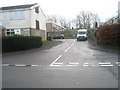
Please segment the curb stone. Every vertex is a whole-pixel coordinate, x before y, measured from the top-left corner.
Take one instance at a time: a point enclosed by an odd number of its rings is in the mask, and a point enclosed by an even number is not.
[[[103,48],[99,46],[93,46],[92,44],[88,44],[89,48],[96,50],[107,52],[112,52],[119,51],[114,49],[110,50],[110,47],[109,49],[107,48]]]

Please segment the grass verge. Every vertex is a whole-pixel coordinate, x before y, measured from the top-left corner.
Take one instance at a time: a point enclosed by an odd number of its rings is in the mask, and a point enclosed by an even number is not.
[[[77,37],[73,36],[65,36],[64,39],[77,39]]]
[[[55,42],[53,41],[43,41],[43,45],[41,46],[45,46],[49,44]]]

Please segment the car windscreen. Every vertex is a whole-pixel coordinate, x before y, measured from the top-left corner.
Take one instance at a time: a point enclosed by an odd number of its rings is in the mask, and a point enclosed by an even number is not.
[[[78,32],[78,34],[86,34],[86,32],[85,32],[81,31],[83,32]]]

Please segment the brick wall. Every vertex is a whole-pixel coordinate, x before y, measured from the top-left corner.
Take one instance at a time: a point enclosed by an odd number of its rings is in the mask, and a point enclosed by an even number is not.
[[[50,36],[59,35],[60,34],[64,34],[64,36],[69,36],[76,35],[77,34],[77,30],[70,30],[66,31],[53,31],[49,32]]]
[[[47,36],[45,35],[47,34],[45,30],[40,30],[40,36],[41,36],[43,41],[46,40],[47,40]]]

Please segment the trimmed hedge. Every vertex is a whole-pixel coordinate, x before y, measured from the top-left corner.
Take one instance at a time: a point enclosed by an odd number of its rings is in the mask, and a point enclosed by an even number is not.
[[[30,49],[35,48],[41,47],[42,45],[42,38],[37,36],[3,36],[2,39],[2,52],[8,52],[17,51]]]
[[[100,26],[98,29],[98,33],[97,31],[96,35],[98,39],[98,43],[101,44],[109,45],[114,46],[119,46],[120,44],[119,45],[120,41],[120,24],[110,24],[112,25],[108,25]]]

